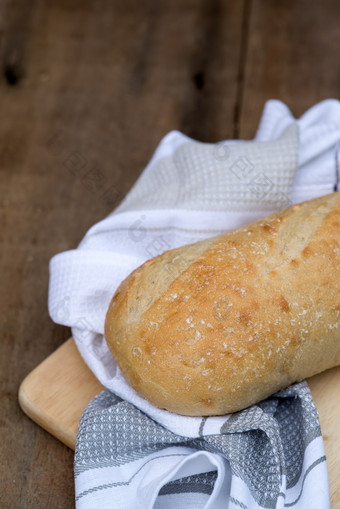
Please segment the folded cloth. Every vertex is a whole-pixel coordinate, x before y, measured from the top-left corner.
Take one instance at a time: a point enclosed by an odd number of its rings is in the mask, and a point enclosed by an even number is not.
[[[114,362],[103,337],[105,313],[112,295],[119,284],[132,270],[149,258],[165,250],[196,241],[250,222],[290,204],[334,191],[339,184],[338,165],[338,141],[340,137],[340,102],[329,100],[316,105],[296,121],[285,104],[272,100],[266,104],[255,141],[228,141],[215,144],[199,143],[175,131],[168,134],[161,142],[149,164],[123,202],[112,214],[89,230],[78,249],[59,254],[50,261],[49,311],[54,321],[70,326],[81,355],[98,378],[111,393],[104,392],[89,405],[80,424],[75,460],[76,492],[79,507],[178,507],[278,507],[329,508],[327,472],[317,415],[306,384],[299,384],[252,408],[231,416],[204,418],[178,416],[156,408],[135,393],[125,380]],[[290,425],[292,416],[295,426]]]
[[[329,507],[328,483],[325,459],[317,414],[306,382],[293,386],[258,404],[243,411],[221,418],[213,431],[208,425],[208,419],[200,418],[199,438],[189,438],[172,433],[132,405],[106,389],[88,405],[80,421],[75,458],[76,503],[78,508],[99,508],[103,507],[132,509],[157,508],[201,508],[222,509],[235,507],[242,508],[279,508],[284,507],[322,509]]]

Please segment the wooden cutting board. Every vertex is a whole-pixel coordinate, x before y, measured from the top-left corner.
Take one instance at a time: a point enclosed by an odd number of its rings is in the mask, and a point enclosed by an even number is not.
[[[103,389],[101,385],[83,361],[72,338],[71,338],[33,370],[23,381],[19,390],[19,402],[22,409],[30,418],[73,450],[75,449],[77,429],[82,412],[90,400]],[[319,413],[327,460],[330,484],[332,509],[340,509],[340,404],[340,366],[327,371],[308,380],[312,392],[313,398]]]

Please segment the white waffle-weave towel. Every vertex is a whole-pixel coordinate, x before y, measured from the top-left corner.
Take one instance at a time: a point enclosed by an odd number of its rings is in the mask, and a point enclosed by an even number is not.
[[[154,421],[176,435],[189,438],[202,437],[202,419],[178,416],[156,408],[135,393],[125,381],[114,362],[103,337],[104,318],[110,300],[119,283],[135,268],[148,259],[167,249],[180,246],[245,224],[290,204],[332,192],[338,184],[338,142],[340,138],[340,103],[335,100],[327,100],[313,107],[297,121],[283,103],[271,100],[266,104],[256,138],[252,141],[227,141],[216,144],[208,144],[195,141],[176,131],[170,133],[162,140],[150,162],[133,188],[119,207],[108,217],[90,229],[77,249],[60,254],[51,259],[50,274],[49,311],[53,320],[72,327],[72,332],[82,356],[100,381],[117,396],[142,411]],[[281,476],[281,486],[286,502],[295,498],[299,486],[311,485],[304,492],[313,494],[309,500],[319,500],[313,489],[313,481],[316,476],[324,494],[321,506],[301,505],[298,507],[327,507],[327,476],[325,464],[320,460],[313,469],[307,470],[323,455],[322,439],[319,435],[313,442],[316,453],[309,457],[306,448],[303,467],[293,489],[286,485],[285,475]],[[204,419],[204,436],[219,433],[229,416]],[[250,507],[260,507],[257,502],[241,490],[242,496],[234,499]],[[281,507],[282,496],[277,499],[277,507]],[[308,481],[303,477],[308,472]]]

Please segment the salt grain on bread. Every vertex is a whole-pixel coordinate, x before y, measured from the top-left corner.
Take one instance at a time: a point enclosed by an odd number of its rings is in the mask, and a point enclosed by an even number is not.
[[[156,406],[180,414],[191,416],[219,415],[240,410],[261,400],[289,385],[340,364],[340,191],[323,197],[292,206],[249,225],[209,239],[166,252],[148,261],[136,270],[120,285],[109,306],[105,326],[105,336],[113,355],[125,378],[136,391]]]

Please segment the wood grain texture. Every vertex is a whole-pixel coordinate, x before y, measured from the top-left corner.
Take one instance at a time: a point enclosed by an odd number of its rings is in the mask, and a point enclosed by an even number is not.
[[[339,436],[339,428],[340,412],[339,399],[340,377],[340,367],[336,367],[325,372],[314,376],[308,380],[308,383],[319,414],[321,429],[323,437],[326,456],[329,479],[331,500],[331,507],[334,509],[340,509],[340,468],[339,453],[340,449]]]
[[[340,44],[340,32],[338,26],[340,11],[340,3],[333,0],[326,0],[322,2],[308,2],[308,0],[251,0],[249,4],[249,13],[247,25],[244,35],[244,65],[240,83],[240,103],[239,133],[241,138],[252,138],[259,121],[264,103],[270,99],[280,99],[290,107],[294,115],[298,117],[314,104],[324,99],[339,97],[340,77],[337,55]]]
[[[70,448],[75,451],[77,430],[81,416],[87,404],[104,388],[99,382],[84,362],[80,355],[73,339],[70,338],[30,373],[26,377],[21,384],[19,390],[19,403],[24,412],[34,421]]]
[[[196,1],[108,0],[85,2],[74,0],[43,1],[3,0],[0,4],[0,163],[0,264],[1,270],[0,303],[2,310],[0,325],[0,476],[1,480],[0,503],[1,508],[74,508],[73,455],[71,451],[29,420],[19,408],[17,396],[19,385],[26,375],[70,336],[69,330],[52,323],[47,314],[48,261],[55,253],[76,247],[89,227],[107,215],[127,192],[143,169],[162,136],[173,128],[206,141],[213,141],[233,135],[240,43],[242,32],[243,2]]]
[[[338,26],[339,3],[334,0],[310,3],[304,0],[245,0],[238,2],[215,0],[120,1],[40,0],[1,0],[0,5],[0,224],[0,302],[2,313],[0,324],[0,477],[2,481],[0,504],[2,508],[74,507],[73,456],[71,451],[29,420],[20,410],[17,399],[19,385],[26,375],[69,337],[70,331],[51,322],[47,313],[48,261],[53,254],[76,247],[88,228],[112,210],[140,174],[162,136],[171,129],[179,129],[205,142],[232,137],[253,137],[264,101],[272,96],[286,100],[296,115],[321,98],[339,96],[338,53],[340,48]]]

